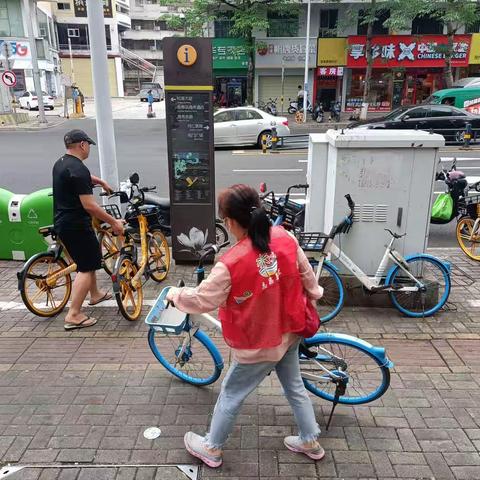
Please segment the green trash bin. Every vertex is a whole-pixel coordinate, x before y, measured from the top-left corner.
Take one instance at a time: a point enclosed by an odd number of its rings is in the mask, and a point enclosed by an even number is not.
[[[38,228],[53,224],[53,197],[50,196],[52,189],[47,188],[32,193],[28,195],[16,195],[4,190],[0,190],[0,219],[2,222],[0,225],[0,231],[1,237],[6,239],[6,242],[1,242],[0,258],[4,259],[25,260],[37,253],[47,250],[48,244],[42,235],[38,233]],[[4,200],[7,204],[7,209],[6,224],[3,223],[4,217]]]

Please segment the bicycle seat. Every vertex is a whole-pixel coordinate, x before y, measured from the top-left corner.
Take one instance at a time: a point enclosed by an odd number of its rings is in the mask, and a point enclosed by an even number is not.
[[[170,200],[169,198],[161,197],[153,193],[149,192],[148,192],[146,193],[145,194],[145,199],[144,204],[148,204],[158,206],[164,208],[170,208]]]
[[[40,227],[38,231],[41,235],[45,237],[50,236],[55,234],[54,227],[53,225],[49,225],[49,226]]]
[[[383,229],[386,231],[390,233],[395,239],[399,239],[407,235],[406,234],[406,233],[399,235],[401,234],[397,234],[393,232],[389,229],[385,228],[387,229]]]

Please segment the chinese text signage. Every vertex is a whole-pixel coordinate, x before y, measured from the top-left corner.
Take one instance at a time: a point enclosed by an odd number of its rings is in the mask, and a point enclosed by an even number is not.
[[[306,49],[305,38],[289,38],[273,38],[257,39],[255,48],[256,52],[256,59],[255,63],[257,68],[276,68],[284,66],[286,68],[303,68],[305,64],[305,51]],[[308,58],[309,67],[316,67],[316,55],[317,39],[310,39],[309,48],[309,60]]]
[[[86,0],[74,0],[74,11],[76,17],[87,17],[87,11]],[[113,14],[112,7],[112,0],[103,0],[104,17],[112,18]]]
[[[384,36],[374,37],[372,41],[372,48],[373,66],[378,68],[387,67],[445,67],[445,50],[447,46],[447,37],[439,35],[409,36],[396,35],[398,36]],[[366,51],[366,36],[350,36],[348,40],[347,67],[354,68],[367,66]],[[468,66],[471,35],[457,35],[454,40],[452,62],[453,67]]]
[[[339,77],[343,76],[344,72],[344,68],[342,67],[318,67],[317,70],[317,75],[323,77]]]
[[[240,38],[214,38],[212,41],[212,45],[213,65],[214,69],[244,69],[248,68],[248,48],[246,42]]]

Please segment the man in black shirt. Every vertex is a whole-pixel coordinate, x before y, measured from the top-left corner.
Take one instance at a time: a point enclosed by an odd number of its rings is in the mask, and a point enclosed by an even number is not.
[[[90,293],[90,305],[94,305],[111,298],[111,294],[100,291],[97,286],[95,271],[101,268],[101,249],[92,226],[92,216],[111,225],[114,234],[121,234],[123,230],[123,222],[114,218],[98,205],[93,195],[92,185],[101,185],[106,192],[112,190],[106,182],[92,175],[83,162],[88,158],[91,144],[96,145],[94,141],[82,130],[71,130],[64,136],[64,141],[67,152],[54,165],[52,174],[53,178],[54,224],[55,230],[68,252],[77,265],[77,273],[73,283],[71,305],[64,321],[64,329],[69,330],[91,326],[95,324],[97,320],[82,313],[81,306],[88,293]]]

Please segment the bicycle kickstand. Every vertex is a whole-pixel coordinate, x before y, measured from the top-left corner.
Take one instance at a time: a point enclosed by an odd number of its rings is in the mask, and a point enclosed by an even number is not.
[[[332,420],[334,411],[338,403],[340,396],[344,395],[346,390],[347,383],[346,379],[342,378],[343,379],[335,380],[336,386],[335,394],[332,407],[326,427],[326,431],[328,431]]]

